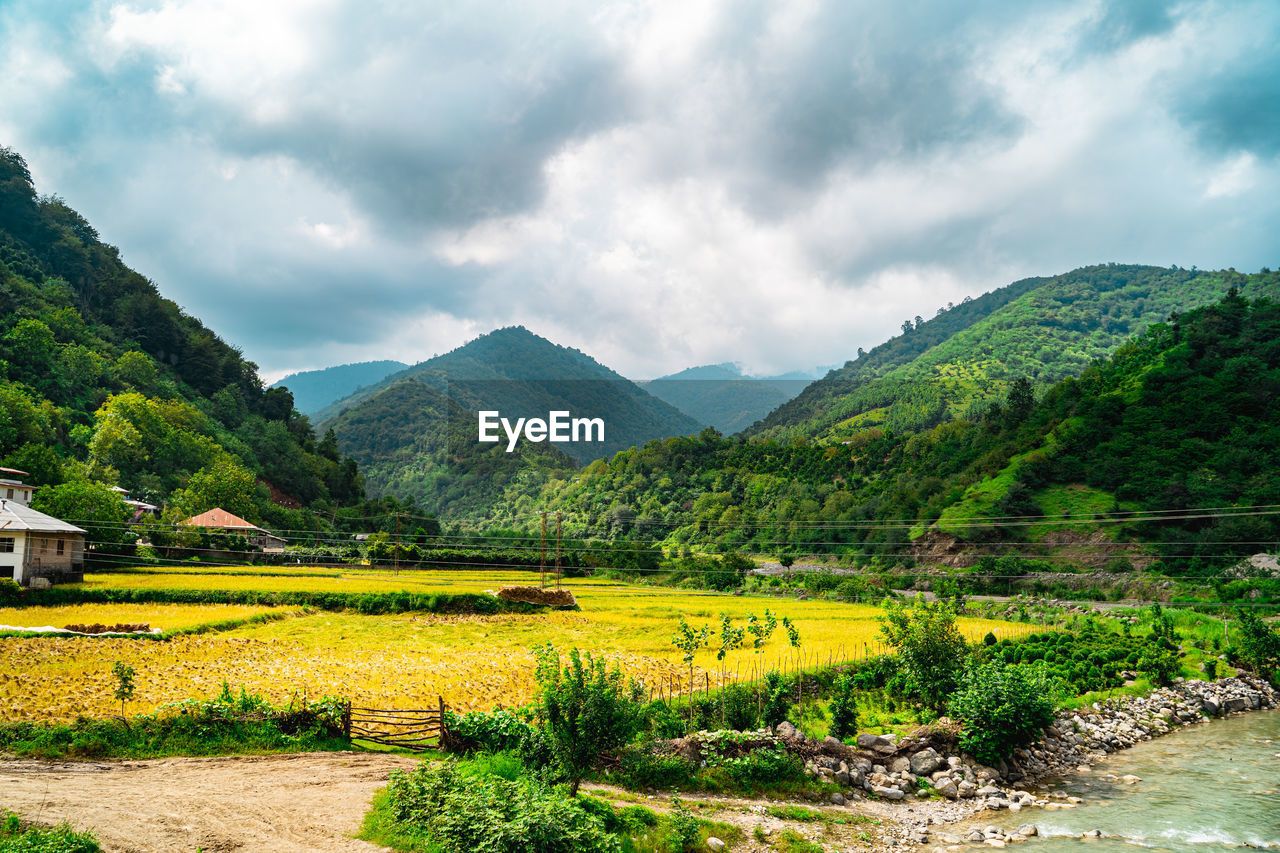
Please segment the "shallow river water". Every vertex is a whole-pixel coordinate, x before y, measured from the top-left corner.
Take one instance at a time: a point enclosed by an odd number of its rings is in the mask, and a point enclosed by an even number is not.
[[[1033,853],[1080,853],[1087,848],[1095,853],[1141,848],[1176,853],[1206,853],[1213,850],[1260,848],[1280,851],[1280,709],[1243,714],[1180,731],[1133,747],[1092,765],[1092,771],[1050,781],[1046,789],[1084,798],[1077,808],[1065,810],[1024,809],[1020,812],[984,812],[964,825],[964,831],[990,825],[1011,829],[1032,822],[1042,836],[1009,848]],[[1101,839],[1081,840],[1081,833],[1096,829],[1104,833]],[[1143,779],[1135,784],[1125,784],[1120,778],[1130,773]]]

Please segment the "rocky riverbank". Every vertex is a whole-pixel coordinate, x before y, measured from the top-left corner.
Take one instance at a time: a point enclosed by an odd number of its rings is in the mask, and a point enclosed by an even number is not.
[[[1047,728],[1042,739],[994,766],[984,765],[957,749],[954,725],[944,720],[901,740],[893,736],[861,734],[854,749],[831,738],[821,742],[806,738],[789,724],[780,725],[775,734],[792,751],[805,756],[809,773],[839,785],[843,792],[831,796],[833,804],[864,804],[869,800],[912,803],[913,808],[895,816],[901,827],[896,834],[903,843],[951,845],[969,842],[1001,847],[1036,834],[1032,821],[1013,831],[996,829],[972,830],[961,836],[949,834],[939,826],[963,820],[983,810],[1070,809],[1077,804],[1069,797],[1039,797],[1027,790],[1042,778],[1074,772],[1088,772],[1092,763],[1107,755],[1186,726],[1205,723],[1211,718],[1254,710],[1280,707],[1280,694],[1264,681],[1244,674],[1215,681],[1180,680],[1145,697],[1120,697],[1082,710],[1059,711],[1056,722]],[[1135,776],[1120,781],[1140,782]]]

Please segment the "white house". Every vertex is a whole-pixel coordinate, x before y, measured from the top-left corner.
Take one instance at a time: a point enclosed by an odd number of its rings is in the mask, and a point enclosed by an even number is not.
[[[22,483],[19,478],[27,476],[28,472],[10,468],[0,467],[0,499],[16,501],[24,505],[29,505],[31,497],[36,487]]]
[[[18,500],[0,497],[0,577],[10,577],[20,585],[29,586],[34,578],[44,578],[51,582],[77,582],[83,580],[84,542],[86,531],[68,523],[33,509]],[[10,486],[0,484],[0,495],[4,495]]]

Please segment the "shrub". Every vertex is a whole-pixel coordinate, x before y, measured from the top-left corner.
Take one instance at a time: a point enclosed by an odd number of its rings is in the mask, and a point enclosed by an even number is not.
[[[671,822],[672,830],[669,840],[669,853],[684,853],[695,849],[698,841],[699,831],[699,821],[685,808],[678,797],[673,797],[671,810],[669,816]]]
[[[51,828],[24,825],[17,814],[6,812],[0,827],[0,853],[101,853],[101,848],[92,832],[81,833],[73,831],[67,823]]]
[[[644,723],[640,701],[641,689],[635,681],[626,682],[619,668],[607,669],[604,659],[587,654],[585,664],[577,648],[570,650],[568,664],[562,669],[559,655],[549,644],[534,651],[537,661],[536,675],[541,691],[536,708],[552,756],[569,781],[571,794],[575,796],[582,777],[606,755],[629,743]]]
[[[963,676],[960,687],[950,702],[951,715],[964,722],[959,742],[962,748],[984,763],[991,763],[1008,756],[1014,749],[1032,742],[1054,718],[1053,689],[1043,670],[999,663],[988,663],[967,669]]]
[[[762,715],[762,720],[765,726],[774,727],[785,721],[791,709],[790,689],[781,674],[776,671],[771,671],[765,675],[764,684],[765,699]]]
[[[1261,676],[1273,684],[1280,683],[1280,633],[1269,627],[1256,614],[1241,609],[1237,615],[1239,623],[1239,657],[1248,664]]]
[[[642,749],[632,749],[624,752],[620,758],[619,772],[625,785],[630,788],[653,789],[677,789],[691,786],[694,780],[694,767],[681,756],[656,754]]]
[[[904,674],[912,694],[939,712],[945,705],[946,697],[954,691],[962,670],[967,650],[965,642],[956,625],[956,613],[951,606],[943,602],[929,603],[917,598],[910,607],[890,602],[880,617],[881,633],[888,644],[898,649]]]
[[[527,779],[511,781],[494,776],[460,774],[454,761],[440,763],[424,762],[409,773],[393,769],[387,790],[394,819],[439,847],[445,853],[473,853],[477,851],[539,850],[548,853],[600,853],[616,851],[619,843],[607,831],[601,818],[588,812],[576,799],[566,799],[538,780]]]
[[[830,734],[839,739],[843,739],[857,733],[857,710],[855,701],[854,682],[852,677],[847,674],[842,674],[836,679],[833,697],[830,704],[830,713],[831,717]]]
[[[449,736],[449,749],[468,753],[473,751],[494,753],[522,749],[535,734],[536,728],[510,711],[500,709],[489,713],[476,711],[460,714],[445,710],[445,721]]]

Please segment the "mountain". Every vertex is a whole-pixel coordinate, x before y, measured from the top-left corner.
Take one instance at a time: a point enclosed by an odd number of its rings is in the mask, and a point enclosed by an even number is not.
[[[1075,376],[1039,387],[1024,375],[1007,379],[1001,396],[940,423],[900,432],[872,425],[824,442],[797,440],[784,431],[725,439],[712,433],[668,439],[587,466],[570,477],[550,473],[541,482],[524,481],[509,489],[491,512],[496,524],[519,525],[521,512],[564,511],[567,535],[666,542],[669,546],[799,553],[835,553],[879,569],[936,561],[964,565],[998,542],[1010,573],[1032,566],[1069,564],[1118,570],[1140,566],[1210,574],[1277,536],[1275,516],[1252,514],[1250,507],[1280,504],[1280,326],[1280,308],[1265,298],[1250,303],[1241,293],[1280,295],[1280,272],[1245,275],[1227,272],[1179,275],[1187,301],[1210,297],[1211,304],[1154,324]],[[1019,284],[1023,293],[1002,299],[1008,306],[1050,279]],[[1007,335],[983,335],[980,344],[1003,339],[1006,353],[1017,354]],[[1200,510],[1240,506],[1240,513]],[[980,353],[955,361],[973,363]]]
[[[452,351],[409,368],[322,410],[322,429],[333,428],[339,447],[361,464],[371,493],[414,497],[421,506],[452,515],[482,513],[507,481],[545,469],[563,469],[662,437],[698,432],[703,425],[575,349],[559,346],[520,327],[499,329]],[[522,439],[508,452],[508,439],[499,428],[496,443],[478,442],[480,411],[494,411],[514,425],[521,418],[548,419],[551,412],[566,411],[574,418],[601,419],[604,434],[579,435],[579,440],[552,444]]]
[[[56,196],[38,196],[24,158],[10,149],[0,147],[0,457],[4,465],[30,472],[40,500],[57,502],[59,494],[98,494],[114,484],[181,517],[208,509],[211,500],[235,504],[223,507],[254,521],[295,529],[315,529],[318,517],[306,508],[326,509],[362,499],[363,488],[355,463],[341,456],[332,442],[316,441],[307,418],[296,411],[287,389],[264,389],[255,365],[160,293],[154,284],[124,264],[117,249],[102,242],[95,228]]]
[[[322,369],[293,373],[272,384],[271,388],[286,387],[293,395],[295,407],[304,414],[314,414],[334,402],[346,398],[361,388],[374,384],[394,373],[406,369],[409,365],[396,361],[372,361],[340,365]]]
[[[1082,268],[1057,276],[1022,280],[963,303],[938,310],[937,317],[904,322],[902,333],[814,383],[746,432],[752,435],[838,442],[876,426],[899,432],[930,427],[957,416],[973,417],[1004,395],[1014,380],[1022,376],[1040,388],[1065,377],[1077,375],[1095,359],[1106,357],[1130,337],[1175,313],[1214,302],[1234,280],[1247,298],[1277,293],[1266,278],[1240,276],[1232,270],[1212,272],[1145,266],[1108,264]]]
[[[732,362],[688,368],[680,372],[638,384],[647,391],[703,423],[711,426],[725,434],[735,433],[756,422],[801,392],[811,380],[799,372],[782,377],[747,378]]]

